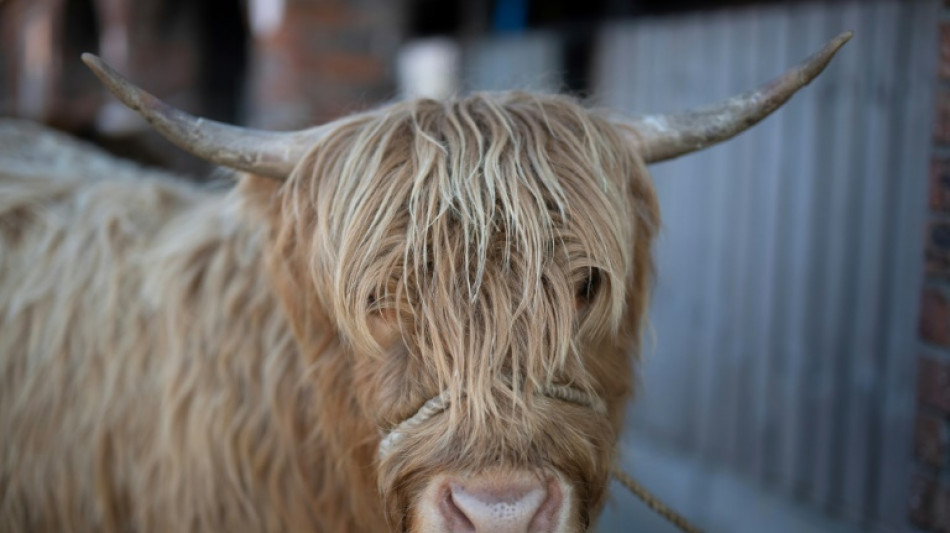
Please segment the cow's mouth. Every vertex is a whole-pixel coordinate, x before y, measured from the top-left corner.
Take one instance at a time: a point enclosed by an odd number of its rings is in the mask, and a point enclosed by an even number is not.
[[[417,501],[414,530],[421,532],[439,531],[457,533],[539,533],[576,531],[571,516],[574,504],[573,491],[559,476],[503,469],[475,474],[439,475],[430,482]]]

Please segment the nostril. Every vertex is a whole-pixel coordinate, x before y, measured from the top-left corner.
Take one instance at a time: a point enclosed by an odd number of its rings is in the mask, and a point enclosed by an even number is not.
[[[477,531],[475,526],[462,510],[456,504],[454,500],[452,491],[447,489],[440,501],[439,507],[442,514],[446,521],[446,530],[456,533],[473,533]]]
[[[515,481],[496,479],[476,479],[454,482],[450,482],[440,504],[440,509],[446,522],[447,529],[454,532],[477,533],[487,532],[504,533],[534,533],[553,530],[557,526],[561,497],[556,483],[542,481],[533,478]]]
[[[561,507],[563,500],[560,489],[557,483],[552,479],[547,482],[547,489],[545,497],[538,509],[535,513],[528,528],[528,533],[539,533],[543,531],[553,531],[558,528],[558,523],[561,517]]]
[[[558,527],[561,517],[561,510],[563,502],[563,497],[557,483],[553,480],[549,480],[547,484],[547,494],[545,499],[534,516],[529,528],[529,533],[533,533],[553,531]]]

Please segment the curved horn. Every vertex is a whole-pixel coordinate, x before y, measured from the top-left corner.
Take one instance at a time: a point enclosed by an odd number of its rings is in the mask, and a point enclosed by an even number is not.
[[[84,53],[81,59],[120,101],[143,117],[160,133],[179,147],[201,158],[220,165],[273,178],[284,179],[311,146],[325,133],[326,129],[319,127],[293,132],[274,132],[238,127],[193,116],[169,105],[131,83],[95,55]]]
[[[840,47],[852,37],[853,33],[849,31],[840,34],[826,44],[824,48],[781,76],[753,91],[739,95],[710,106],[677,114],[651,115],[628,121],[619,122],[634,129],[645,163],[652,163],[667,160],[699,150],[729,139],[759,122],[777,109],[793,96],[798,90],[809,83],[823,71]]]

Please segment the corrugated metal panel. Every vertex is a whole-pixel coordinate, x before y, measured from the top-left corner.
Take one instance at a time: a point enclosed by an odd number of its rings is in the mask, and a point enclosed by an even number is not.
[[[877,0],[757,8],[616,24],[605,28],[600,38],[596,87],[601,103],[634,115],[700,105],[752,87],[800,61],[840,30],[854,28],[856,35],[822,77],[766,122],[719,148],[653,167],[666,224],[656,250],[659,275],[651,317],[654,343],[642,372],[645,389],[632,418],[632,437],[678,452],[690,463],[730,473],[858,528],[901,527],[905,522],[913,402],[916,308],[922,271],[922,234],[934,82],[938,1]],[[684,487],[684,493],[668,495],[712,529],[755,530],[762,524],[735,518],[735,509],[715,509],[709,496]]]

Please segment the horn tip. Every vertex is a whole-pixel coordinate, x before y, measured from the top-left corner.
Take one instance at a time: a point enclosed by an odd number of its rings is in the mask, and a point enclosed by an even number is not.
[[[851,40],[854,35],[854,31],[848,30],[840,33],[831,40],[826,47],[826,51],[833,54],[837,52],[844,44]]]
[[[86,66],[109,87],[111,87],[109,80],[111,78],[109,66],[98,56],[94,54],[86,52],[86,53],[81,54],[81,59]]]
[[[109,91],[129,108],[140,113],[147,108],[154,109],[164,105],[147,92],[136,87],[130,83],[97,55],[90,53],[83,53],[80,58],[100,80]]]
[[[842,47],[846,43],[853,37],[854,32],[849,30],[840,33],[828,42],[824,47],[809,58],[801,65],[805,73],[804,84],[808,83],[818,76],[827,66]]]
[[[81,54],[81,59],[89,68],[94,69],[98,68],[102,61],[97,55],[90,53],[86,52]]]
[[[841,33],[834,38],[833,41],[836,45],[840,46],[851,40],[854,35],[854,30],[849,30]]]

